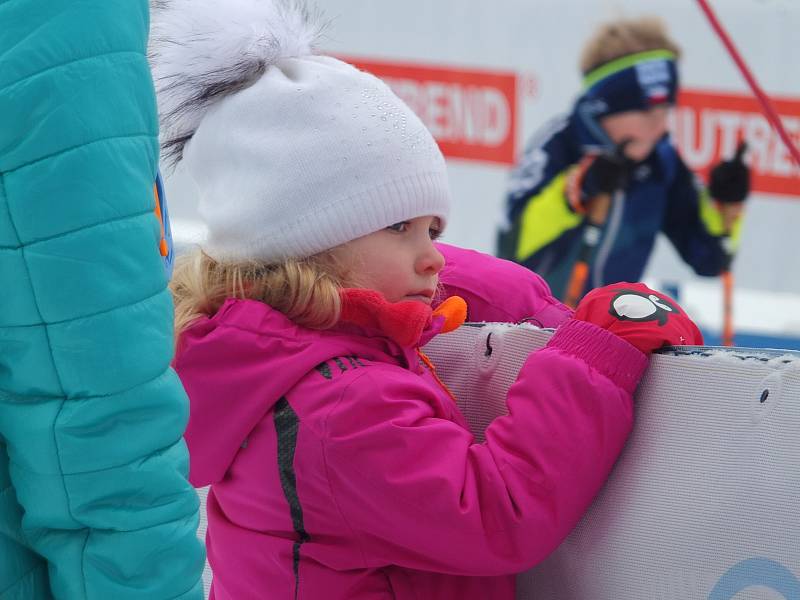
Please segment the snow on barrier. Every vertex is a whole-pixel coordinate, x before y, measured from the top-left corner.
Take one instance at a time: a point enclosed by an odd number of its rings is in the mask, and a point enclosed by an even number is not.
[[[518,600],[624,600],[659,599],[756,600],[800,600],[800,420],[800,354],[747,349],[691,348],[655,354],[636,394],[636,418],[633,432],[609,480],[576,529],[546,561],[518,578]],[[454,393],[478,440],[489,422],[506,411],[504,396],[528,354],[544,345],[552,332],[524,325],[471,324],[434,339],[425,349],[443,380]],[[204,536],[205,517],[199,535]]]

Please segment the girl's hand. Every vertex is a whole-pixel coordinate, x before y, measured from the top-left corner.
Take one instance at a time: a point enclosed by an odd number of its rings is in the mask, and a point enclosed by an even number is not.
[[[675,301],[663,294],[655,291],[640,283],[627,283],[623,282],[592,290],[582,300],[576,309],[575,318],[589,322],[604,328],[622,338],[646,354],[664,346],[677,345],[703,345],[703,337],[696,325]]]

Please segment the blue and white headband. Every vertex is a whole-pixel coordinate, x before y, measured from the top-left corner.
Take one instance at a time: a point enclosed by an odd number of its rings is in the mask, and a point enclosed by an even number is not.
[[[583,81],[584,92],[577,102],[578,111],[586,124],[600,139],[605,141],[606,135],[599,126],[598,119],[605,116],[626,111],[645,110],[660,105],[675,105],[678,87],[678,76],[676,62],[676,54],[667,50],[653,50],[624,56],[603,65],[586,74]]]
[[[597,117],[631,110],[645,110],[657,105],[675,103],[678,85],[678,78],[675,53],[665,50],[655,50],[625,56],[605,64],[590,72],[584,78],[584,98],[597,101]]]

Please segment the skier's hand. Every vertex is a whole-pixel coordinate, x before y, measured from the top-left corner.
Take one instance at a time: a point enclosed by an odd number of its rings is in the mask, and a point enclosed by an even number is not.
[[[625,155],[625,147],[630,143],[631,139],[625,139],[616,146],[613,151],[587,156],[586,158],[591,160],[586,167],[581,179],[581,188],[584,198],[590,199],[601,194],[612,194],[618,190],[623,189],[628,185],[634,162]]]
[[[739,145],[733,158],[719,163],[711,170],[710,174],[708,190],[712,198],[722,204],[733,204],[743,202],[749,193],[750,189],[750,172],[748,166],[743,163],[743,155],[747,148],[746,142],[742,141]]]
[[[566,193],[567,199],[574,211],[581,214],[590,213],[593,204],[597,200],[607,199],[612,193],[627,187],[635,163],[625,155],[625,147],[632,141],[628,137],[616,146],[614,151],[588,154],[584,156],[570,175],[567,184]]]
[[[647,355],[663,346],[676,345],[703,345],[703,338],[698,328],[675,301],[663,294],[655,291],[640,283],[627,283],[623,282],[592,290],[581,300],[576,309],[575,318],[595,324],[622,338]]]

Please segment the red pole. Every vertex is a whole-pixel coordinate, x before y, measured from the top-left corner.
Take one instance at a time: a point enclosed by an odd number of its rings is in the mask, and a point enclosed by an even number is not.
[[[711,26],[720,38],[756,97],[759,101],[765,115],[777,132],[799,167],[800,165],[800,153],[786,132],[780,119],[773,107],[771,102],[758,84],[728,35],[714,13],[707,0],[696,0],[705,14]]]
[[[723,318],[722,341],[723,346],[731,347],[734,346],[733,301],[733,275],[730,270],[726,270],[721,274],[723,285]]]

